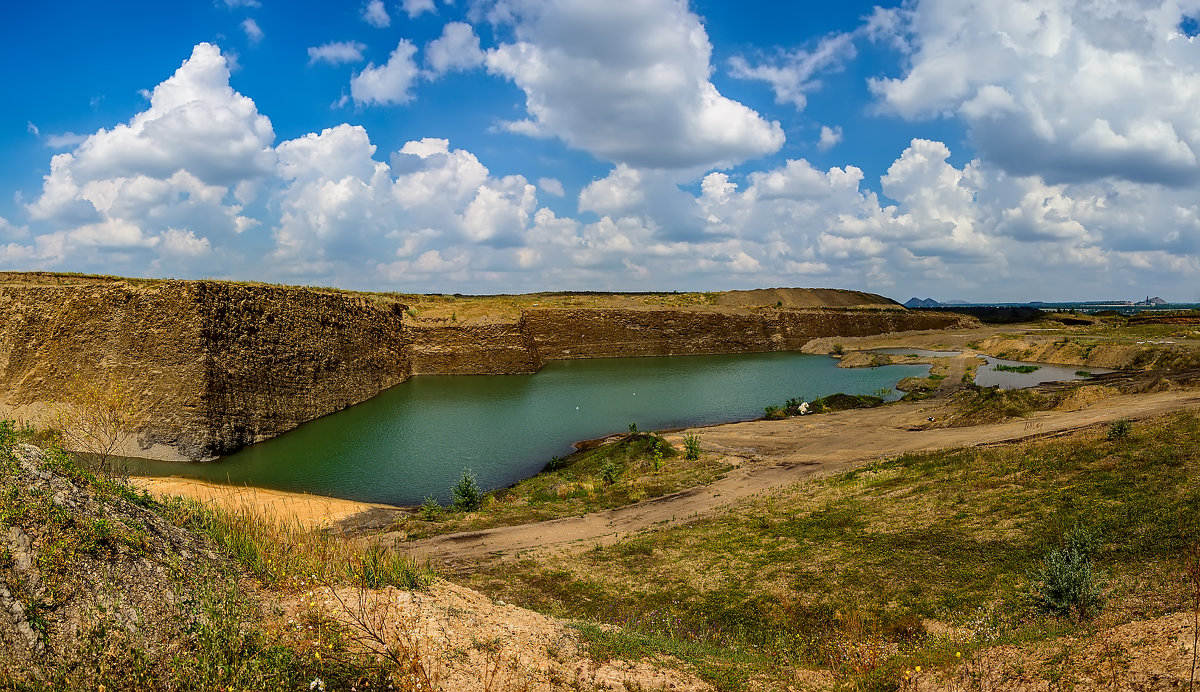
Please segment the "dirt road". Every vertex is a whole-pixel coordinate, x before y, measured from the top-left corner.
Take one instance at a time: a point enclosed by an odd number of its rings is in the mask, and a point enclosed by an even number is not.
[[[638,531],[684,523],[762,491],[785,486],[813,476],[846,470],[867,460],[916,451],[1001,443],[1059,434],[1124,418],[1137,420],[1187,408],[1200,408],[1200,394],[1192,390],[1114,396],[1080,411],[1046,411],[1006,423],[964,428],[927,428],[929,417],[940,418],[946,404],[928,401],[772,421],[756,421],[699,428],[668,436],[674,443],[688,431],[699,435],[706,452],[724,455],[739,465],[724,478],[709,485],[616,509],[570,518],[440,536],[408,543],[402,536],[386,534],[379,538],[408,553],[436,561],[453,571],[468,571],[479,562],[513,558],[526,551],[573,551],[611,542]]]

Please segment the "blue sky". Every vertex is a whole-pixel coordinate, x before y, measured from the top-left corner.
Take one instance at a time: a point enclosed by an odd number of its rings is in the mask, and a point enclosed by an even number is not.
[[[786,285],[854,288],[903,300],[913,295],[984,301],[1162,297],[1200,302],[1200,45],[1195,37],[1200,0],[917,0],[889,3],[745,2],[658,0],[380,0],[356,3],[220,0],[199,2],[22,4],[8,9],[0,50],[11,69],[0,115],[0,267],[187,278],[209,277],[422,292],[510,292],[544,290],[714,290]]]

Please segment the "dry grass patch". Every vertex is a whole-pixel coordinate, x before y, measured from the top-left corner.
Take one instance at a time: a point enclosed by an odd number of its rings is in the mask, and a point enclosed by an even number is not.
[[[1102,538],[1094,559],[1105,576],[1106,624],[1157,616],[1182,608],[1178,560],[1188,536],[1200,535],[1200,420],[1187,413],[1137,424],[1128,437],[1111,441],[1101,430],[1012,446],[906,455],[750,499],[722,514],[568,557],[545,557],[487,570],[471,578],[471,583],[490,594],[563,616],[596,619],[621,628],[605,635],[605,643],[677,652],[719,689],[751,689],[765,674],[778,688],[796,683],[795,669],[823,669],[841,680],[874,690],[898,686],[907,667],[948,668],[957,652],[968,655],[998,643],[1040,641],[1091,626],[1039,614],[1030,603],[1030,574],[1073,525],[1085,525]]]

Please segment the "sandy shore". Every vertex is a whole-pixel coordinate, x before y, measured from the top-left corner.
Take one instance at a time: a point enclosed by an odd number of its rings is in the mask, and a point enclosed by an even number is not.
[[[391,506],[309,494],[241,486],[234,486],[178,477],[131,477],[129,483],[158,497],[179,496],[191,498],[229,510],[253,512],[269,518],[296,522],[306,528],[328,528],[354,516],[377,509],[394,510]]]

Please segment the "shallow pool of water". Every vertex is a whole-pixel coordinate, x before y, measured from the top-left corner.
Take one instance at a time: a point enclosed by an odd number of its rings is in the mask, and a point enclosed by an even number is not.
[[[979,367],[974,381],[981,386],[998,386],[1004,389],[1014,389],[1032,387],[1044,382],[1083,380],[1087,379],[1087,375],[1080,375],[1076,372],[1088,372],[1096,375],[1112,371],[1084,366],[1068,366],[1020,362],[986,356],[987,364]],[[996,370],[997,364],[1011,367],[1030,366],[1037,366],[1037,370],[1027,373]]]
[[[632,421],[643,431],[752,419],[763,414],[763,406],[783,404],[790,397],[810,399],[838,392],[865,394],[894,386],[902,377],[926,375],[929,366],[905,365],[840,370],[832,357],[791,353],[603,359],[554,361],[534,375],[416,376],[366,402],[307,423],[279,437],[249,447],[213,463],[197,464],[129,460],[132,473],[174,475],[394,504],[416,504],[429,494],[448,502],[450,488],[465,468],[473,469],[482,488],[502,487],[538,473],[552,456],[569,454],[575,441],[626,431]]]

